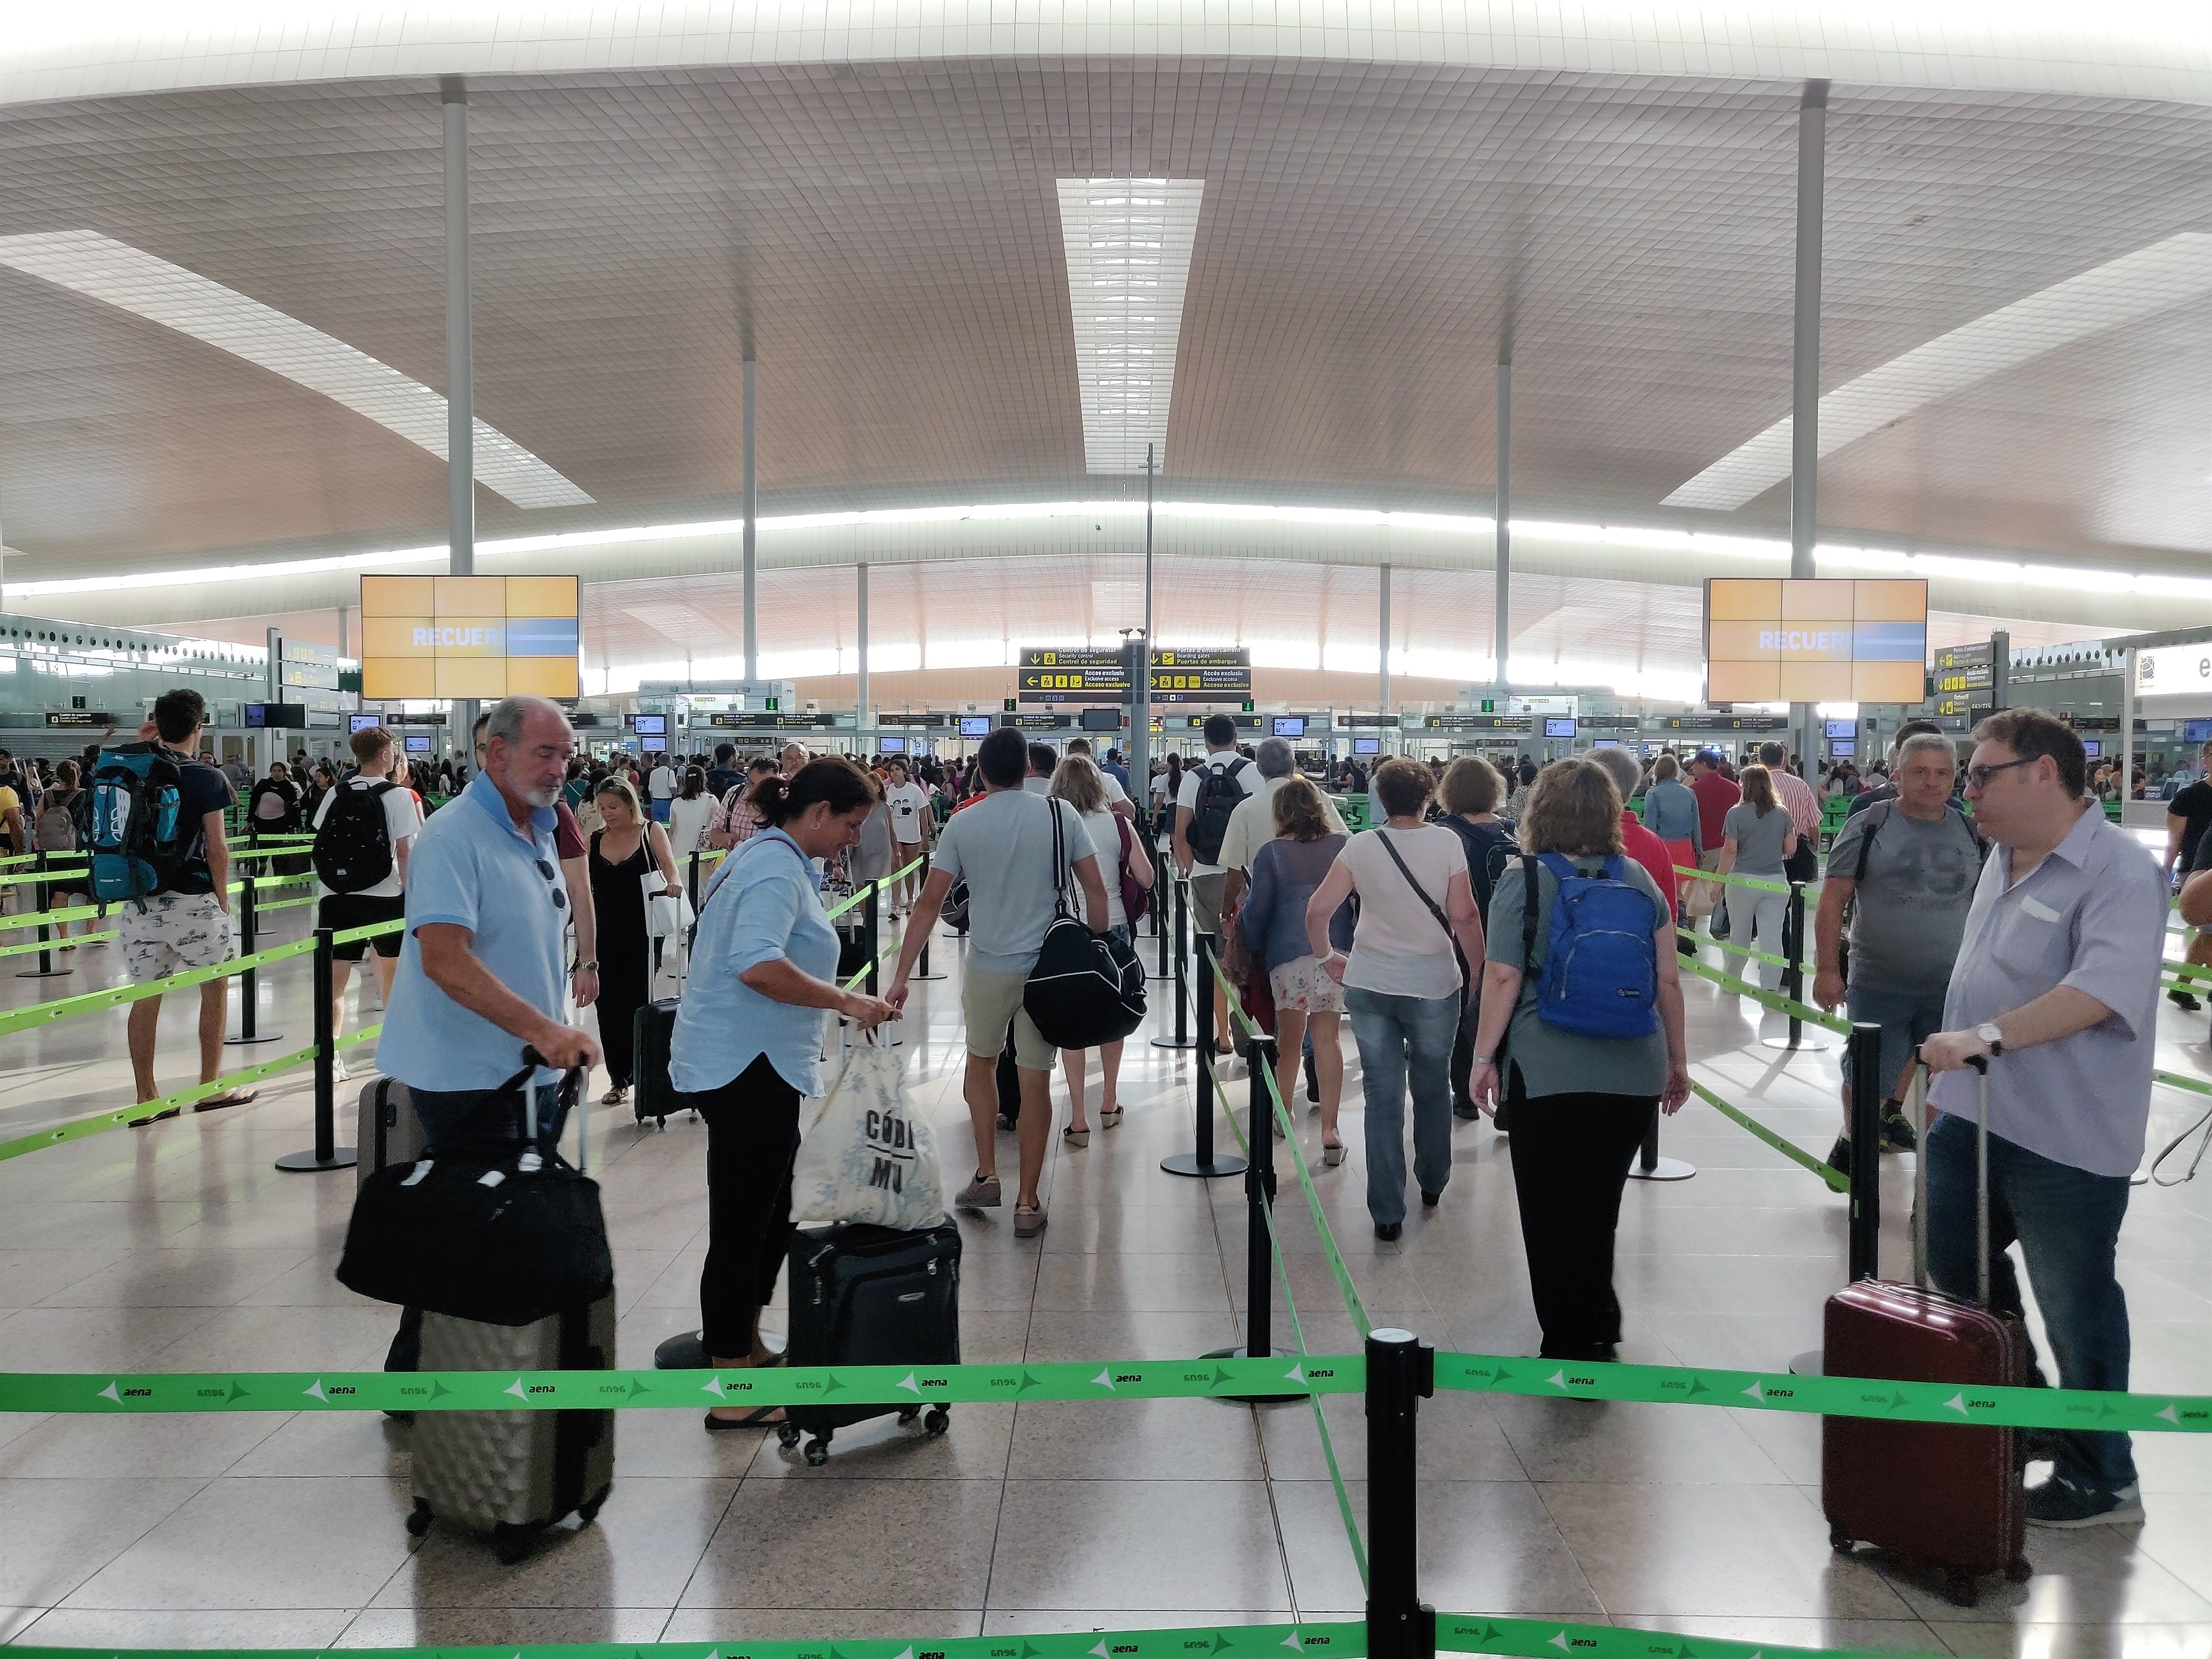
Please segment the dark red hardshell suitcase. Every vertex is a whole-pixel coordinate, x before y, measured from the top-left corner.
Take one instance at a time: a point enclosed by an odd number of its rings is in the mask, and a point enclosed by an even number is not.
[[[1837,1550],[1863,1541],[1947,1572],[1946,1597],[1957,1605],[1974,1605],[1978,1576],[2000,1571],[2021,1580],[2030,1572],[2023,1553],[2026,1505],[2016,1431],[2004,1427],[1826,1417],[1822,1427],[1822,1504]],[[1924,1286],[1925,1168],[1916,1176],[1915,1264],[1918,1286],[1866,1278],[1831,1297],[1825,1308],[1823,1359],[1826,1375],[1979,1386],[2026,1387],[2030,1382],[2030,1339],[2017,1319]],[[1979,1158],[1983,1304],[1987,1304],[1986,1138]],[[1922,1146],[1925,1146],[1924,1073],[1916,1073]],[[1981,1083],[1984,1138],[1988,1104],[1985,1074]]]

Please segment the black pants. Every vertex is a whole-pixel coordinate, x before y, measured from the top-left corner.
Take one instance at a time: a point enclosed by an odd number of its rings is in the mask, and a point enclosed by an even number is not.
[[[1471,1090],[1474,1044],[1480,1018],[1482,963],[1477,963],[1464,979],[1461,994],[1462,1011],[1449,1064],[1449,1079],[1452,1103],[1455,1114],[1470,1115],[1474,1109]]]
[[[732,1081],[714,1091],[679,1097],[702,1115],[709,1133],[708,1160],[709,1243],[701,1279],[702,1338],[707,1355],[733,1358],[750,1353],[757,1311],[771,1301],[791,1237],[791,1182],[799,1143],[801,1097],[763,1054]]]
[[[651,973],[647,953],[654,942],[640,940],[635,959],[603,956],[597,1004],[601,1047],[611,1087],[629,1087],[635,1081],[635,1023],[637,1012],[649,999]]]
[[[1575,1361],[1611,1359],[1620,1334],[1620,1308],[1612,1283],[1615,1237],[1621,1200],[1631,1164],[1656,1108],[1656,1097],[1599,1093],[1568,1093],[1528,1097],[1520,1069],[1513,1066],[1510,1102],[1512,1115],[1511,1161],[1533,1299],[1542,1333],[1540,1357]]]

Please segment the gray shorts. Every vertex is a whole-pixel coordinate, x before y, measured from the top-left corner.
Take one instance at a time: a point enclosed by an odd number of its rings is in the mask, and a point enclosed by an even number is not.
[[[143,912],[136,901],[125,901],[115,908],[127,970],[133,982],[143,984],[178,972],[217,966],[231,957],[232,919],[213,894],[159,893],[146,897]]]
[[[1017,1066],[1033,1071],[1048,1071],[1057,1057],[1057,1051],[1042,1035],[1022,1006],[1028,975],[993,973],[969,967],[963,972],[962,1000],[968,1053],[973,1057],[994,1060],[1004,1051],[1011,1025]]]
[[[1190,881],[1190,901],[1195,930],[1218,938],[1221,932],[1221,913],[1225,885],[1225,872],[1194,875]]]

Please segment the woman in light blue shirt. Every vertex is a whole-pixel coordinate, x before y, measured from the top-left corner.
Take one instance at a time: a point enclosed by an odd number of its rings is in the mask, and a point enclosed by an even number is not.
[[[816,864],[854,846],[877,799],[864,774],[847,759],[813,760],[788,779],[766,778],[750,797],[765,827],[731,854],[702,902],[688,982],[672,1028],[671,1082],[708,1125],[709,1244],[701,1283],[702,1346],[717,1369],[777,1363],[759,1340],[759,1310],[770,1301],[790,1235],[790,1192],[802,1099],[823,1092],[820,1063],[831,1013],[871,1027],[893,1014],[884,1001],[844,989],[834,981],[839,943],[821,902]],[[778,1420],[777,1411],[711,1410],[706,1426],[717,1431]]]

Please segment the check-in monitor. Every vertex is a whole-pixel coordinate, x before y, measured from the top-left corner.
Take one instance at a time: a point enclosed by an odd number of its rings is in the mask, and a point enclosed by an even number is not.
[[[520,693],[574,700],[580,694],[580,579],[574,576],[428,576],[365,575],[360,579],[362,621],[362,697],[372,700],[471,698],[494,700]]]
[[[1711,578],[1705,583],[1707,696],[1712,703],[1849,702],[1916,705],[1924,698],[1927,650],[1927,583],[1915,579]]]

